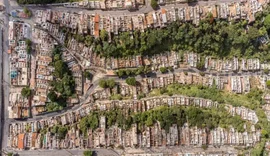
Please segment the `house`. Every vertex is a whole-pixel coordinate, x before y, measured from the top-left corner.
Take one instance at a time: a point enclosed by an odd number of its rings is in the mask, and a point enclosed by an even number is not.
[[[25,135],[26,134],[22,133],[18,135],[18,144],[17,148],[21,150],[25,149],[26,145],[25,139],[26,141]]]

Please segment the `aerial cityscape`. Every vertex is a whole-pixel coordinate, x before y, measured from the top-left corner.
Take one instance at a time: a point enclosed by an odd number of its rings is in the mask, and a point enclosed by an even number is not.
[[[0,0],[0,53],[1,57],[0,72],[1,91],[0,124],[0,140],[1,155],[6,156],[150,156],[270,156],[270,0]]]

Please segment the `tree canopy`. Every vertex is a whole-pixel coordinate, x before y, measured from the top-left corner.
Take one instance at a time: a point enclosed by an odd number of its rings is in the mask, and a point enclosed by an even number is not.
[[[270,90],[270,80],[269,80],[265,82],[267,83],[266,84],[267,88],[269,88]]]
[[[91,80],[93,76],[90,72],[86,71],[84,73],[85,78],[88,78],[86,79]]]
[[[153,9],[157,9],[159,7],[157,1],[158,0],[151,0],[151,6]]]
[[[18,0],[16,1],[20,4],[44,4],[59,3],[74,2],[78,1],[76,0]]]
[[[54,77],[54,82],[53,80],[50,84],[52,88],[48,94],[48,98],[52,101],[46,105],[47,110],[50,111],[55,111],[61,109],[66,106],[66,104],[67,98],[71,97],[75,92],[75,81],[70,70],[69,69],[67,65],[62,59],[61,54],[62,56],[62,52],[61,47],[58,46],[53,49],[53,60],[52,64],[55,69],[53,73]]]
[[[83,155],[86,156],[93,156],[93,151],[89,150],[87,150],[83,152]]]
[[[88,116],[83,118],[79,123],[79,127],[82,132],[86,135],[89,128],[93,130],[97,128],[99,124],[99,118],[102,116],[106,117],[106,126],[110,127],[116,124],[120,127],[125,129],[129,129],[132,124],[139,124],[139,129],[143,127],[143,125],[147,126],[151,126],[159,121],[160,126],[167,131],[173,124],[177,124],[179,126],[183,126],[183,124],[188,122],[190,127],[196,126],[200,128],[207,128],[211,129],[215,128],[219,126],[226,128],[230,128],[230,125],[237,129],[240,133],[244,131],[244,125],[246,122],[238,116],[232,116],[223,108],[204,109],[195,107],[185,107],[177,106],[169,107],[165,106],[161,106],[154,109],[143,112],[136,112],[136,113],[129,111],[122,110],[118,108],[109,111],[103,112],[102,111],[96,112],[91,112]]]
[[[161,73],[165,73],[169,71],[168,70],[166,67],[160,67],[160,71]]]
[[[147,29],[143,32],[136,30],[133,32],[120,32],[119,35],[111,35],[111,40],[109,40],[106,33],[101,29],[102,37],[95,39],[91,36],[85,35],[86,40],[81,42],[86,42],[86,45],[92,47],[94,52],[105,57],[127,57],[137,55],[152,55],[166,51],[174,50],[177,51],[192,51],[206,56],[229,57],[237,56],[238,57],[259,57],[264,60],[270,60],[270,56],[268,53],[270,47],[262,45],[258,39],[266,34],[268,29],[268,16],[263,23],[263,18],[266,17],[265,13],[260,16],[256,16],[256,21],[250,26],[246,20],[234,21],[229,21],[217,19],[214,19],[210,16],[200,21],[198,26],[196,26],[191,23],[184,23],[177,21],[170,24],[165,28],[159,29]],[[67,40],[74,35],[71,31],[68,31]],[[119,71],[119,76],[123,75],[123,71]],[[201,61],[199,65],[204,65]]]
[[[56,125],[52,127],[51,131],[55,136],[56,134],[59,139],[64,139],[68,131],[67,127],[65,126],[60,125]]]
[[[31,89],[28,87],[24,87],[21,91],[21,95],[24,97],[28,98],[31,94]]]
[[[27,7],[24,7],[23,10],[24,13],[29,17],[33,16],[32,15],[31,9],[30,11]]]
[[[53,91],[52,90],[48,93],[48,97],[52,102],[56,102],[57,98],[57,94]]]
[[[265,17],[264,21],[264,25],[268,31],[269,29],[270,31],[270,14],[269,14]]]
[[[114,79],[110,79],[106,80],[105,79],[101,79],[99,82],[99,86],[102,88],[113,88],[115,85],[115,80]]]
[[[57,60],[54,64],[55,69],[54,74],[57,78],[63,78],[64,74],[68,72],[68,68],[66,64],[61,60]]]
[[[135,77],[130,77],[126,79],[126,83],[129,85],[134,86],[136,85],[136,81]]]

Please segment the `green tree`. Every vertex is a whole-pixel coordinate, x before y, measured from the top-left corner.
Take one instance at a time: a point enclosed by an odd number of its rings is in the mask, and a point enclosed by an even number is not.
[[[75,88],[75,82],[74,78],[70,75],[66,73],[65,73],[61,81],[64,91],[63,93],[62,91],[62,96],[69,97],[73,95]]]
[[[68,131],[66,127],[64,126],[60,126],[57,132],[59,139],[64,139]]]
[[[174,71],[174,68],[170,66],[169,68],[168,66],[168,70],[172,72]]]
[[[86,45],[86,46],[90,47],[93,43],[94,39],[91,35],[87,35],[85,38],[84,42]]]
[[[264,25],[268,31],[269,29],[270,31],[270,14],[269,14],[265,17],[264,21]]]
[[[148,126],[148,127],[153,125],[154,123],[153,117],[150,115],[146,118],[148,119],[145,121],[146,126]]]
[[[160,71],[161,73],[165,73],[168,72],[167,68],[165,67],[160,67]]]
[[[27,46],[31,46],[32,45],[32,41],[30,39],[26,39],[25,41]]]
[[[53,50],[53,55],[60,54],[61,54],[61,47],[60,46],[56,46]]]
[[[83,153],[84,156],[93,156],[93,151],[89,150],[85,151]]]
[[[57,94],[53,91],[51,90],[48,94],[48,99],[49,97],[50,101],[55,102],[57,101]]]
[[[100,32],[100,37],[102,41],[105,41],[107,38],[108,34],[106,30],[104,29],[103,28]]]
[[[55,62],[56,61],[61,60],[61,54],[55,54],[53,58]]]
[[[270,80],[269,80],[265,82],[267,83],[266,84],[267,88],[269,88],[270,90]]]
[[[262,129],[261,132],[262,137],[264,138],[268,138],[269,136],[268,131],[264,129]]]
[[[158,8],[158,5],[157,0],[151,0],[151,6],[154,10]]]
[[[86,71],[85,70],[84,75],[88,80],[92,80],[91,79],[93,76],[90,72]]]
[[[90,125],[89,125],[87,117],[83,117],[85,118],[81,118],[83,119],[79,121],[79,128],[82,132],[82,133],[86,135],[87,129],[88,129]]]
[[[253,40],[254,39],[256,39],[261,36],[258,29],[255,27],[249,27],[248,33],[248,37]]]
[[[112,95],[110,98],[110,100],[122,100],[122,96],[119,94],[114,94],[116,95]]]
[[[136,85],[136,81],[135,77],[130,77],[126,79],[126,83],[129,85],[135,86]]]
[[[203,72],[198,73],[202,76],[205,76],[205,73]]]
[[[204,57],[198,62],[197,67],[197,69],[201,70],[204,69],[205,62]]]
[[[32,48],[31,46],[27,46],[26,49],[27,54],[31,54]]]
[[[102,88],[107,88],[107,84],[106,80],[103,79],[99,81],[99,86]]]
[[[56,77],[62,79],[64,75],[64,74],[68,72],[68,68],[66,64],[61,60],[57,60],[54,64],[55,69],[54,74]]]
[[[264,73],[267,74],[269,74],[269,69],[264,69]]]
[[[60,126],[56,125],[52,127],[51,132],[52,133],[55,135],[56,134],[57,134],[59,127]]]
[[[203,144],[202,147],[205,151],[206,149],[207,151],[208,145]]]
[[[49,102],[51,103],[47,103],[46,106],[46,110],[49,112],[61,110],[64,108],[57,103],[55,102]]]
[[[78,42],[83,43],[85,39],[83,35],[79,34],[76,34],[75,37]]]
[[[125,75],[125,74],[124,70],[118,70],[117,73],[118,77],[121,77]]]
[[[95,49],[97,53],[101,53],[103,50],[102,51],[102,46],[99,44],[98,44]]]
[[[24,87],[21,91],[21,95],[24,97],[28,98],[31,94],[31,89],[28,87]]]
[[[13,153],[12,152],[8,152],[8,156],[13,156]]]
[[[114,79],[110,79],[106,81],[106,86],[110,87],[108,88],[113,88],[115,85],[115,80]]]
[[[52,127],[51,132],[55,135],[57,135],[59,139],[64,139],[66,135],[68,130],[67,127],[60,125],[56,125]]]
[[[29,10],[26,6],[25,8],[24,6],[23,11],[28,17],[28,18],[32,16],[32,14],[31,10]]]

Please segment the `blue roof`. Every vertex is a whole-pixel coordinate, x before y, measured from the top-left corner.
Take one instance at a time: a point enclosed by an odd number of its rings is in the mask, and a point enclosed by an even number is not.
[[[17,17],[17,13],[18,12],[14,11],[12,13],[11,11],[11,15],[14,17]]]
[[[10,74],[11,78],[16,78],[17,76],[17,71],[11,71]]]

